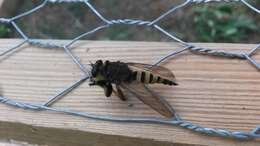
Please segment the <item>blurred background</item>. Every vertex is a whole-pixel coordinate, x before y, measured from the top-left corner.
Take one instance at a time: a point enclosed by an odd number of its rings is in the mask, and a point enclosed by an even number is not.
[[[241,3],[221,3],[199,4],[188,5],[187,7],[183,8],[161,20],[158,24],[169,32],[175,34],[180,38],[189,42],[218,42],[241,43],[259,43],[260,39],[260,15],[250,9]],[[17,23],[30,38],[53,39],[71,39],[82,33],[104,24],[101,20],[97,18],[84,3],[72,3],[52,4],[50,3],[38,11],[30,15],[17,20]],[[151,21],[159,16],[166,11],[179,4],[184,2],[184,0],[110,0],[93,0],[89,2],[107,19],[123,19],[127,18],[147,20]],[[169,39],[153,29],[140,26],[115,25],[110,28],[101,31],[83,39],[108,40],[124,40],[147,41],[169,41]],[[5,0],[4,4],[1,6],[0,17],[8,18],[31,9],[44,1],[40,0]],[[0,24],[0,38],[6,38],[21,37],[9,25]],[[260,0],[254,0],[250,3],[260,9]]]

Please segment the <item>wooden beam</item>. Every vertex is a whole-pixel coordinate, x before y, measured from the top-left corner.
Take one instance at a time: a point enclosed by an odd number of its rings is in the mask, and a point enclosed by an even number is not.
[[[166,99],[185,120],[207,127],[228,129],[234,131],[249,131],[260,123],[260,72],[253,67],[245,60],[229,59],[197,55],[186,52],[167,61],[163,65],[169,68],[175,73],[179,86],[175,87],[156,86],[156,91],[161,93]],[[44,111],[39,112],[19,109],[0,104],[0,138],[5,139],[13,139],[35,144],[60,145],[145,145],[175,145],[234,146],[254,146],[259,145],[259,140],[244,141],[226,138],[213,137],[193,132],[179,127],[153,124],[120,123],[101,121]],[[0,62],[0,75],[1,87],[5,96],[21,101],[31,103],[42,103],[66,86],[81,78],[83,74],[65,53],[59,49],[45,49],[25,45],[12,55],[4,57]],[[153,63],[161,57],[182,47],[174,43],[142,42],[86,41],[82,41],[75,44],[72,50],[81,60],[85,64],[100,59],[116,60],[147,63]],[[73,110],[97,114],[123,116],[160,116],[133,96],[126,102],[120,101],[117,97],[105,98],[102,89],[95,87],[89,87],[87,82],[73,91],[53,106],[58,107],[65,107]],[[215,49],[222,49],[230,51],[248,51],[256,45],[245,44],[202,44],[195,45]],[[1,51],[19,42],[19,40],[0,40]],[[260,57],[257,53],[253,58],[260,62]]]

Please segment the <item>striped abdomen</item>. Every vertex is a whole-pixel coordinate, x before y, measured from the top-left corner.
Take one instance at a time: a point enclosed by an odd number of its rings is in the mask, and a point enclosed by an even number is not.
[[[149,72],[143,71],[134,71],[133,74],[133,80],[146,84],[160,83],[168,85],[176,85],[176,83],[167,79],[165,79],[159,76],[153,74]]]

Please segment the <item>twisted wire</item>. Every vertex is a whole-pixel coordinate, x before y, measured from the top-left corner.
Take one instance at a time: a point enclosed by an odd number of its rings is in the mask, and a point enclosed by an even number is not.
[[[240,53],[236,53],[228,52],[221,50],[214,50],[206,48],[196,47],[191,47],[190,50],[195,53],[206,54],[212,56],[224,57],[229,58],[245,59],[246,59],[245,55]]]
[[[148,21],[139,20],[129,19],[116,19],[118,20],[113,20],[109,21],[109,24],[121,24],[136,25],[148,25],[152,22]]]
[[[5,18],[0,18],[0,23],[9,24],[10,22],[10,20]]]
[[[197,3],[202,3],[215,2],[238,2],[241,0],[192,0],[192,2]]]
[[[35,40],[31,39],[27,41],[29,42],[28,43],[33,46],[36,46],[42,48],[54,49],[59,48],[63,48],[64,45],[56,44],[55,44],[48,42],[39,40]]]
[[[159,118],[150,118],[122,117],[103,115],[98,115],[72,111],[68,109],[49,107],[45,105],[36,104],[32,104],[20,102],[7,98],[0,96],[0,102],[8,105],[18,107],[23,109],[38,110],[47,110],[55,112],[83,117],[88,118],[99,120],[109,121],[113,122],[134,123],[150,123],[157,124],[174,125],[191,130],[202,133],[210,135],[214,135],[224,137],[236,138],[243,139],[260,138],[260,133],[259,135],[260,128],[258,127],[254,129],[250,132],[234,132],[223,129],[209,128],[202,127],[180,119],[172,119],[168,120]]]
[[[85,2],[89,0],[48,0],[48,2],[55,3],[67,3],[80,2]]]
[[[184,49],[174,51],[158,60],[154,65],[157,65],[169,58],[177,55],[186,51],[190,51],[197,54],[202,54],[206,55],[230,58],[243,59],[247,60],[259,70],[260,66],[252,57],[256,51],[260,48],[260,43],[254,48],[251,51],[242,53],[236,53],[219,50],[215,50],[207,48],[197,47],[186,42],[178,38],[177,35],[170,33],[161,27],[158,23],[163,19],[174,12],[190,4],[194,4],[214,2],[240,2],[256,13],[260,14],[260,10],[244,0],[187,0],[180,4],[171,8],[153,20],[149,21],[145,20],[131,19],[119,19],[109,20],[99,13],[89,0],[44,0],[41,4],[30,10],[10,18],[0,18],[0,24],[11,24],[24,40],[21,43],[7,50],[0,54],[2,56],[11,53],[22,45],[26,43],[34,46],[51,49],[59,48],[64,50],[72,60],[85,74],[81,79],[63,89],[43,104],[24,103],[1,96],[0,97],[0,102],[15,107],[30,110],[47,110],[87,118],[117,122],[151,123],[173,125],[179,126],[193,131],[211,135],[226,137],[231,137],[241,139],[260,138],[260,126],[257,127],[249,132],[239,131],[231,131],[223,129],[219,129],[203,127],[181,119],[177,114],[176,117],[178,118],[170,120],[154,118],[130,117],[118,117],[103,115],[95,115],[87,113],[78,112],[67,109],[48,107],[58,101],[68,93],[76,88],[84,82],[89,79],[89,72],[76,56],[71,52],[69,47],[82,38],[90,35],[109,27],[113,25],[135,25],[153,28],[157,30],[174,41],[178,42]],[[92,30],[85,32],[73,39],[68,44],[58,44],[29,38],[16,23],[15,21],[42,9],[47,3],[75,3],[77,2],[84,3],[86,7],[90,9],[97,17],[106,24],[97,27]]]

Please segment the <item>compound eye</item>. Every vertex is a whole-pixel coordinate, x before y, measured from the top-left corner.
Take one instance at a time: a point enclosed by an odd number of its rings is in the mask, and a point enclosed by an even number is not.
[[[97,60],[96,63],[97,66],[103,65],[103,64],[102,60]]]
[[[96,67],[93,67],[91,71],[92,76],[95,77],[97,76],[98,70]]]

